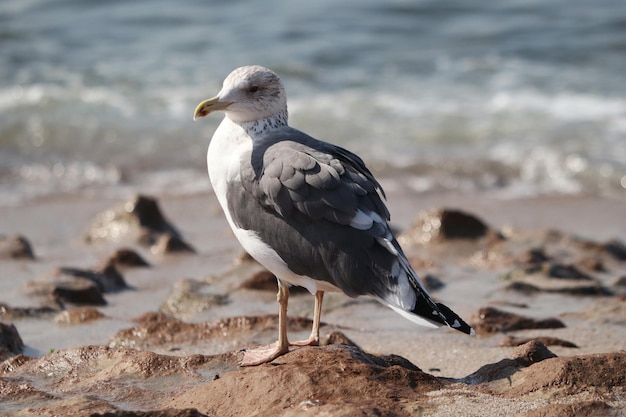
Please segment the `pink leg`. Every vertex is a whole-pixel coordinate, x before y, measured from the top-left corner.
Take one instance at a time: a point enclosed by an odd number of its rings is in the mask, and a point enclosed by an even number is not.
[[[242,366],[254,366],[269,362],[289,352],[289,344],[287,336],[287,310],[289,294],[289,289],[287,285],[278,280],[278,289],[277,300],[279,304],[279,337],[277,342],[269,345],[245,351],[244,356],[240,364]]]
[[[317,291],[315,295],[314,315],[312,329],[310,337],[306,340],[294,342],[289,345],[293,346],[319,346],[319,331],[323,297],[324,297],[324,291]]]

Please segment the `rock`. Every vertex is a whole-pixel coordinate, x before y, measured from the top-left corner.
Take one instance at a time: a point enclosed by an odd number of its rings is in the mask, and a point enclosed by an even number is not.
[[[505,287],[505,290],[514,291],[522,293],[526,295],[533,295],[542,291],[542,289],[535,285],[520,281],[516,281],[509,284]]]
[[[577,402],[564,404],[552,404],[521,414],[516,415],[516,417],[620,417],[624,415],[623,410],[611,407],[607,402],[595,400]]]
[[[0,234],[0,259],[23,259],[34,260],[35,256],[30,243],[24,236],[18,235],[8,237]]]
[[[325,340],[320,345],[331,345],[336,344],[341,345],[352,346],[357,347],[357,344],[350,339],[343,333],[338,331],[334,331],[327,336]]]
[[[425,286],[427,290],[432,292],[440,290],[444,288],[446,284],[438,278],[435,276],[431,274],[427,274],[423,276],[422,281]]]
[[[256,273],[241,284],[240,288],[244,289],[248,289],[277,292],[277,285],[276,276],[268,270],[263,270]]]
[[[216,306],[225,305],[229,303],[229,296],[219,291],[209,283],[192,279],[184,279],[174,284],[170,293],[165,300],[160,309],[161,312],[175,317],[179,319],[187,319],[191,318],[197,314],[211,309]]]
[[[0,322],[0,362],[1,362],[8,358],[17,354],[21,353],[24,346],[23,342],[16,328],[13,324],[7,324]]]
[[[3,409],[16,410],[14,415],[71,417],[110,413],[114,415],[132,416],[135,411],[124,411],[117,409],[122,404],[125,410],[145,410],[150,409],[155,411],[136,411],[138,416],[185,416],[206,415],[193,413],[190,407],[179,407],[175,409],[164,404],[191,387],[212,379],[216,372],[227,372],[237,370],[236,355],[218,355],[211,357],[196,355],[181,358],[130,349],[111,349],[100,346],[86,346],[79,348],[57,351],[40,358],[28,361],[0,378],[0,403]]]
[[[205,414],[201,413],[195,408],[183,409],[184,410],[167,408],[169,409],[154,410],[152,411],[136,411],[118,410],[110,412],[106,412],[102,414],[98,413],[94,413],[89,417],[210,417]]]
[[[182,242],[182,236],[178,231],[162,214],[156,199],[146,196],[138,195],[118,207],[106,211],[99,214],[88,229],[85,239],[89,244],[100,240],[118,241],[129,239],[147,246],[154,245],[162,235],[169,235],[178,239],[178,243]],[[190,247],[187,243],[183,245]]]
[[[189,244],[185,242],[179,237],[173,235],[169,233],[164,233],[159,236],[155,244],[151,248],[152,253],[157,254],[161,254],[184,253],[184,252],[191,253],[195,253],[195,249],[192,248]]]
[[[615,352],[568,357],[556,357],[547,359],[526,368],[521,371],[513,377],[511,382],[507,382],[506,387],[494,390],[510,398],[514,398],[534,392],[541,392],[545,395],[552,391],[552,398],[588,391],[599,392],[626,386],[626,351]]]
[[[506,286],[505,290],[520,292],[526,295],[534,295],[541,292],[548,293],[552,293],[576,296],[608,296],[613,295],[613,291],[595,282],[591,284],[583,285],[577,283],[572,285],[565,283],[559,286],[547,286],[543,287],[522,281],[514,281]]]
[[[147,313],[135,320],[138,324],[132,328],[119,331],[109,343],[109,347],[119,347],[144,348],[157,346],[186,344],[193,345],[202,340],[210,340],[218,338],[222,341],[226,339],[236,339],[245,336],[252,338],[259,333],[269,330],[276,331],[278,323],[278,315],[271,315],[244,317],[244,316],[224,318],[214,322],[186,323],[172,317],[167,316],[161,313]],[[288,317],[288,326],[291,331],[310,329],[312,324],[312,320],[296,317]]]
[[[275,360],[272,365],[242,368],[237,372],[226,373],[216,380],[187,390],[166,405],[178,408],[193,406],[210,415],[227,417],[257,415],[278,416],[287,415],[311,415],[352,416],[356,415],[407,416],[412,414],[405,410],[406,398],[417,402],[425,393],[445,387],[446,382],[423,372],[406,360],[390,359],[368,354],[355,347],[339,345],[298,349]],[[239,395],[245,389],[245,402]]]
[[[550,260],[550,257],[545,253],[545,249],[541,247],[537,248],[532,248],[527,251],[523,253],[519,256],[519,261],[524,264],[529,264],[533,265],[542,264]]]
[[[410,240],[420,243],[428,243],[439,241],[458,239],[478,239],[486,236],[489,231],[488,226],[481,220],[475,216],[458,210],[448,209],[433,209],[427,211],[421,212],[414,224],[404,235]]]
[[[593,280],[593,278],[588,275],[581,272],[578,268],[573,265],[562,264],[558,263],[550,263],[545,265],[545,271],[548,276],[552,278],[558,278],[578,280]]]
[[[616,240],[610,240],[602,245],[603,249],[610,255],[615,259],[619,261],[626,261],[626,246],[623,242]]]
[[[513,374],[521,369],[546,359],[556,357],[556,355],[550,351],[542,344],[538,342],[532,341],[519,347],[513,351],[509,358],[500,361],[496,363],[484,365],[476,371],[461,380],[470,385],[482,384],[509,378]]]
[[[100,346],[91,346],[59,351],[26,362],[10,372],[7,378],[0,378],[0,401],[12,410],[28,410],[29,415],[53,415],[61,417],[79,415],[163,417],[207,415],[224,417],[251,416],[329,415],[343,417],[356,415],[409,416],[408,403],[420,404],[427,401],[426,393],[449,386],[451,382],[424,373],[404,358],[393,356],[385,357],[368,354],[356,347],[333,345],[324,347],[298,349],[276,360],[273,365],[240,368],[236,364],[237,354],[207,356],[197,355],[177,357],[130,349],[113,349]]]
[[[0,303],[0,319],[4,321],[10,321],[18,319],[29,318],[37,318],[44,319],[51,315],[59,312],[59,308],[45,307],[12,307],[6,304]]]
[[[297,349],[267,364],[254,367],[238,367],[237,362],[240,355],[236,352],[210,356],[201,355],[179,356],[164,355],[142,350],[89,346],[53,352],[35,360],[18,355],[0,365],[0,404],[16,416],[40,415],[66,417],[77,415],[137,417],[244,416],[273,416],[282,417],[311,415],[348,417],[355,416],[469,415],[479,410],[481,415],[511,415],[521,411],[532,417],[557,414],[540,414],[562,411],[566,416],[591,413],[596,409],[610,416],[624,406],[623,388],[626,383],[626,351],[569,357],[557,357],[540,343],[531,342],[513,350],[508,358],[486,365],[463,379],[436,377],[424,372],[405,358],[395,355],[378,356],[367,353],[356,346],[341,344]],[[519,402],[519,407],[509,407]]]
[[[114,265],[110,264],[106,264],[97,269],[82,269],[70,267],[61,267],[57,272],[58,279],[65,280],[61,275],[66,275],[70,277],[76,277],[88,280],[94,283],[100,292],[105,293],[112,293],[121,291],[129,288],[124,278]]]
[[[562,316],[575,318],[579,320],[583,320],[586,324],[594,323],[601,326],[607,324],[622,326],[626,326],[626,296],[616,296],[603,299],[599,299],[592,303],[582,310],[566,313]]]
[[[588,257],[581,259],[578,263],[578,265],[588,270],[596,272],[606,272],[608,271],[604,264],[602,260],[597,258]]]
[[[528,338],[524,338],[511,336],[507,336],[499,342],[498,346],[507,347],[513,347],[522,345],[533,341],[541,343],[547,346],[559,346],[573,348],[579,348],[576,344],[565,340],[554,337],[547,336],[543,336]]]
[[[564,328],[565,326],[563,322],[555,318],[543,319],[539,320],[504,311],[491,307],[485,307],[480,309],[474,317],[472,322],[472,326],[475,330],[477,334],[486,334],[519,330],[532,329],[541,329]]]
[[[79,305],[92,305],[99,306],[106,305],[107,303],[97,285],[92,281],[84,279],[76,279],[74,280],[61,282],[55,285],[52,292],[52,296],[63,303],[69,303]]]
[[[601,285],[596,283],[597,284],[587,285],[571,286],[567,287],[551,289],[546,292],[558,293],[577,296],[610,296],[614,295],[612,290]]]
[[[101,319],[106,316],[94,308],[84,307],[86,308],[75,308],[63,311],[57,314],[54,318],[55,323],[62,325],[71,325],[84,324],[92,322]]]
[[[245,252],[241,252],[238,256],[237,255],[233,261],[233,265],[238,265],[244,263],[257,263],[257,261],[248,253],[244,251]]]
[[[537,363],[549,358],[558,357],[552,352],[542,343],[535,340],[532,340],[520,346],[519,346],[511,353],[510,358],[524,366],[529,366],[532,364]]]
[[[125,268],[146,267],[150,267],[150,264],[141,257],[137,252],[131,249],[127,248],[117,249],[111,256],[101,263],[101,268],[105,268],[110,265],[117,268]]]
[[[276,276],[268,270],[262,270],[255,273],[241,284],[239,288],[246,289],[276,292],[278,289]],[[290,294],[308,294],[308,292],[305,288],[297,286],[292,286],[290,289]]]
[[[13,372],[18,368],[29,361],[34,360],[34,358],[26,356],[20,353],[14,356],[8,357],[10,358],[3,360],[5,361],[0,361],[0,376]]]
[[[517,348],[510,357],[493,364],[485,365],[475,372],[463,379],[466,384],[478,385],[481,389],[496,395],[516,399],[531,394],[553,401],[571,395],[580,397],[585,392],[595,396],[615,390],[620,390],[626,383],[626,351],[568,357],[557,357],[540,343],[530,342]],[[608,394],[608,399],[613,396]]]

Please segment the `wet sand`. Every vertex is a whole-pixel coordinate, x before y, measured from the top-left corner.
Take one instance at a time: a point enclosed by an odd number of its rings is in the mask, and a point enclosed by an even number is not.
[[[545,375],[544,362],[582,373],[589,362],[623,364],[626,346],[626,292],[619,279],[626,276],[626,263],[605,248],[608,241],[624,242],[626,235],[626,198],[565,196],[510,199],[490,193],[477,194],[404,192],[402,176],[384,179],[394,227],[401,232],[401,242],[420,276],[433,275],[443,286],[431,293],[474,324],[481,325],[481,308],[488,307],[533,319],[559,319],[565,327],[491,331],[469,337],[449,329],[429,329],[417,326],[368,298],[353,299],[330,293],[325,300],[322,335],[340,332],[359,348],[338,344],[295,351],[269,365],[240,369],[236,364],[239,349],[275,341],[277,308],[274,292],[244,288],[245,281],[263,269],[257,264],[239,259],[242,252],[211,193],[191,196],[153,195],[164,214],[196,252],[161,254],[129,237],[85,243],[84,236],[98,214],[124,203],[131,195],[75,195],[27,202],[18,207],[0,207],[0,234],[26,236],[37,259],[0,259],[0,303],[13,308],[51,308],[28,316],[2,314],[1,322],[14,324],[23,342],[22,355],[10,351],[0,369],[0,415],[90,415],[97,413],[116,415],[483,415],[576,415],[582,410],[591,410],[599,415],[624,415],[626,374],[623,365],[602,370],[613,373],[607,383],[577,382],[574,374],[526,387],[535,372]],[[79,307],[33,294],[33,283],[51,283],[58,279],[58,267],[92,269],[120,248],[130,248],[151,264],[149,268],[119,267],[128,288],[103,294],[107,305],[84,307],[105,317],[67,325],[59,315]],[[486,223],[494,234],[476,239],[420,241],[420,228],[414,225],[419,213],[442,206],[473,214]],[[314,297],[299,292],[290,298],[290,338],[306,338]],[[509,335],[519,339],[556,338],[571,344],[546,347],[557,358],[543,357],[543,345],[512,346]],[[555,265],[570,272],[577,271],[589,279],[556,278]],[[522,362],[520,349],[530,349],[532,359]],[[545,260],[528,260],[540,248]],[[163,414],[137,414],[158,409]],[[376,361],[363,352],[385,358]],[[295,401],[303,391],[312,394]],[[493,371],[474,374],[481,368]],[[389,354],[404,358],[391,360]]]

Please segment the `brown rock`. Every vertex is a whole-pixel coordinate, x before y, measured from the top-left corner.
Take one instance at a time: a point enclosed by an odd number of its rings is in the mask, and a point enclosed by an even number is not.
[[[267,270],[261,270],[253,275],[241,284],[239,288],[256,290],[277,292],[278,288],[276,278],[274,274]],[[297,286],[292,286],[290,289],[290,294],[305,294],[309,292],[305,288]]]
[[[532,364],[537,363],[546,359],[556,357],[556,355],[540,342],[533,340],[515,348],[509,357],[524,366],[529,366]]]
[[[593,280],[593,278],[579,270],[576,266],[572,265],[556,263],[549,263],[545,265],[545,271],[548,276],[552,278],[558,278],[578,280]]]
[[[278,288],[276,278],[274,274],[267,270],[263,270],[256,273],[241,284],[240,288],[257,290],[270,291],[276,292]]]
[[[486,334],[528,329],[537,329],[560,328],[566,327],[561,320],[554,318],[543,319],[539,320],[504,311],[491,307],[485,307],[480,309],[474,317],[472,322],[472,326],[475,330],[477,334]]]
[[[186,410],[192,407],[180,407],[177,411],[163,404],[193,386],[211,379],[218,372],[229,372],[237,369],[235,354],[219,355],[211,357],[198,355],[183,357],[175,357],[128,349],[111,349],[100,346],[87,346],[79,348],[53,352],[39,359],[27,361],[0,379],[0,404],[12,410],[27,410],[26,415],[67,417],[121,412],[116,406],[122,404],[125,409],[153,410],[166,416],[195,415]],[[145,411],[138,411],[139,415],[152,415]]]
[[[57,278],[63,280],[63,275],[81,278],[93,282],[101,293],[112,293],[121,291],[129,288],[124,278],[114,265],[110,264],[106,264],[96,269],[82,269],[70,267],[61,267],[57,272]]]
[[[615,259],[619,261],[626,261],[626,246],[623,242],[616,240],[610,240],[602,245],[603,249],[610,255]]]
[[[194,408],[179,410],[181,409],[173,409],[169,408],[167,409],[148,411],[136,411],[118,410],[101,414],[96,412],[89,417],[209,417],[205,414],[201,413],[196,409]]]
[[[522,345],[532,341],[539,342],[547,346],[559,346],[573,348],[579,348],[576,344],[565,340],[554,337],[547,336],[543,336],[528,338],[524,338],[511,336],[507,336],[501,340],[498,345],[504,347],[513,347]]]
[[[522,293],[526,295],[533,295],[542,291],[542,289],[535,285],[528,283],[520,281],[514,281],[506,286],[504,290],[514,291]]]
[[[578,265],[588,270],[596,272],[606,272],[608,271],[604,264],[602,260],[597,258],[588,257],[581,259],[578,263]]]
[[[0,234],[0,259],[26,259],[33,260],[35,257],[32,247],[28,240],[24,236],[18,235],[8,237]]]
[[[546,359],[555,357],[557,356],[539,342],[532,341],[515,349],[510,356],[510,358],[504,359],[496,363],[484,365],[476,371],[461,380],[470,385],[482,384],[509,378],[521,369]]]
[[[604,325],[608,323],[622,326],[626,326],[626,296],[617,296],[604,299],[598,300],[588,306],[583,310],[576,311],[563,314],[564,317],[572,317],[583,321],[588,324],[593,323],[600,325]]]
[[[420,243],[428,243],[451,239],[477,239],[486,236],[489,229],[487,225],[481,220],[475,216],[458,210],[450,209],[434,209],[426,211],[420,213],[416,221],[409,231],[404,234],[412,241]]]
[[[59,309],[54,308],[50,307],[12,307],[6,304],[0,303],[0,319],[6,321],[10,321],[18,319],[29,318],[46,318],[51,315],[59,312]]]
[[[11,356],[21,353],[24,345],[22,340],[16,328],[13,324],[7,324],[0,322],[0,362],[6,359]]]
[[[162,214],[156,199],[146,196],[138,195],[118,207],[106,211],[99,214],[88,229],[84,239],[89,243],[101,240],[119,241],[129,239],[144,245],[153,245],[158,241],[159,237],[166,234],[177,238],[182,243],[182,236],[178,231]]]
[[[591,285],[585,285],[567,286],[560,288],[549,289],[544,291],[548,292],[564,294],[576,296],[610,296],[614,294],[612,290],[597,283],[595,283]]]
[[[116,251],[100,265],[102,265],[101,269],[102,268],[106,268],[106,266],[111,265],[118,268],[150,267],[150,264],[146,261],[135,251],[131,249],[127,248],[123,248]]]
[[[20,353],[7,359],[0,363],[0,376],[13,372],[18,368],[24,364],[29,361],[34,360],[34,358],[26,356]]]
[[[73,325],[89,323],[103,318],[106,316],[94,308],[86,307],[84,308],[75,308],[63,311],[57,314],[54,318],[55,323],[63,325]]]
[[[170,293],[161,306],[160,311],[164,313],[175,317],[179,319],[189,319],[199,313],[209,310],[214,307],[229,304],[229,295],[218,291],[215,287],[206,282],[190,279],[184,279],[174,284]]]
[[[156,242],[151,249],[152,253],[157,254],[188,253],[195,253],[195,249],[185,242],[179,237],[173,235],[169,233],[164,233],[159,236]]]
[[[189,390],[172,400],[168,405],[177,408],[193,406],[210,415],[227,417],[255,415],[270,416],[284,415],[288,409],[292,413],[313,409],[315,415],[322,413],[326,415],[339,416],[364,415],[393,416],[408,416],[412,414],[405,409],[406,399],[416,399],[427,392],[442,388],[447,383],[421,371],[416,366],[405,367],[403,363],[367,354],[354,347],[333,345],[324,347],[299,349],[281,357],[269,365],[243,368],[236,372],[227,373],[216,380]],[[241,395],[245,391],[245,400]]]
[[[79,305],[94,305],[99,306],[108,304],[105,299],[104,299],[100,290],[94,282],[86,279],[76,279],[74,280],[61,282],[55,285],[52,294],[53,298],[63,303],[69,303]]]
[[[545,249],[542,247],[537,248],[532,248],[527,251],[523,253],[519,256],[519,261],[524,264],[532,264],[530,265],[542,264],[550,260],[550,257],[545,253]]]
[[[564,284],[560,286],[551,286],[542,287],[522,281],[514,281],[506,286],[504,290],[516,291],[528,295],[533,295],[541,292],[548,293],[553,293],[576,296],[608,296],[613,295],[613,291],[595,282],[587,285],[562,283]]]
[[[544,360],[520,371],[516,378],[502,394],[514,398],[534,392],[541,391],[545,395],[547,391],[553,391],[561,395],[568,395],[585,391],[600,392],[616,388],[624,387],[626,383],[626,351],[615,352],[569,357],[557,357]]]
[[[147,416],[171,417],[203,415],[224,417],[245,416],[284,416],[297,414],[342,416],[367,415],[408,417],[413,412],[408,402],[426,401],[424,394],[447,386],[451,383],[424,373],[405,359],[393,356],[383,357],[368,354],[355,347],[333,345],[325,347],[299,349],[280,358],[270,365],[240,368],[236,365],[236,354],[177,357],[130,349],[116,349],[94,346],[58,351],[24,363],[10,372],[6,378],[0,378],[0,401],[15,410],[28,409],[29,415],[53,415],[61,417],[78,415]]]
[[[605,402],[591,400],[581,402],[562,404],[552,404],[521,414],[516,415],[516,417],[616,417],[623,416],[622,410],[614,408]]]
[[[441,280],[437,277],[431,274],[427,274],[423,276],[422,281],[428,291],[434,292],[444,288],[446,284]]]
[[[355,343],[350,339],[343,333],[338,331],[333,331],[335,332],[331,332],[321,344],[322,345],[331,345],[335,344],[342,345],[358,347],[356,343]]]
[[[112,347],[130,347],[135,348],[153,346],[160,346],[166,344],[194,344],[201,340],[209,340],[219,336],[220,340],[238,338],[244,335],[254,335],[267,330],[276,330],[278,323],[278,315],[271,315],[244,317],[231,317],[208,323],[187,323],[160,313],[147,313],[135,320],[138,324],[132,328],[119,331],[108,345]],[[288,325],[290,330],[298,330],[311,329],[312,320],[296,317],[288,317]]]

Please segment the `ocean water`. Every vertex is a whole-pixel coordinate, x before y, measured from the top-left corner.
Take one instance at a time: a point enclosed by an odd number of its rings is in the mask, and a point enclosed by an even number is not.
[[[393,1],[356,0],[282,1],[51,0],[3,0],[0,4],[0,204],[16,204],[25,199],[54,194],[132,189],[140,191],[193,193],[207,190],[205,153],[210,137],[222,117],[218,115],[192,122],[194,105],[218,92],[224,77],[237,66],[252,64],[267,65],[280,75],[287,87],[291,124],[318,138],[339,144],[359,153],[378,174],[404,168],[414,188],[426,192],[445,190],[490,190],[511,196],[548,194],[624,194],[626,190],[626,4],[623,0]]]

